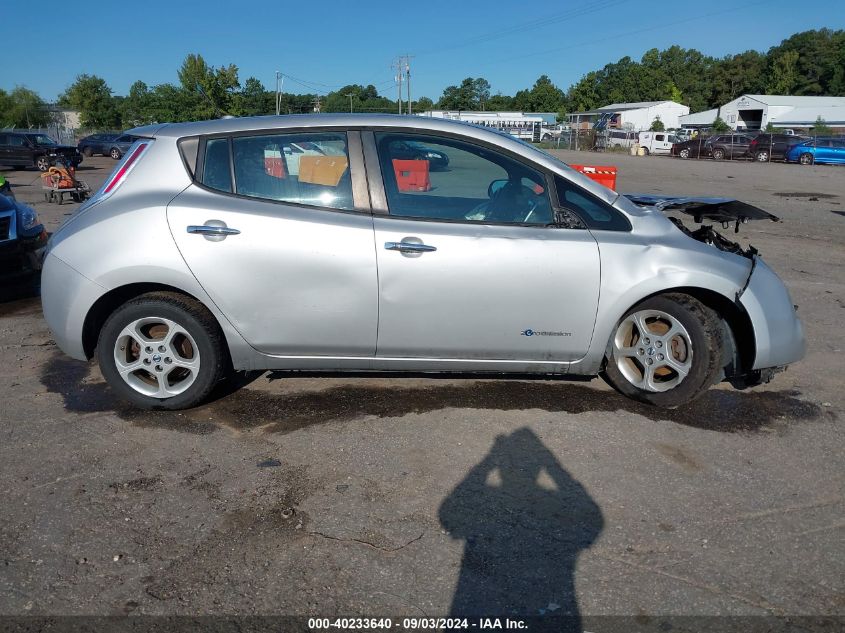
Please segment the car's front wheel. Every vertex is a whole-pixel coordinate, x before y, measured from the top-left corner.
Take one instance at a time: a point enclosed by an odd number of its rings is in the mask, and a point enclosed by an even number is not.
[[[40,156],[35,159],[35,166],[39,171],[46,172],[49,168],[51,166],[49,158],[46,156]]]
[[[112,148],[110,151],[110,155],[114,160],[118,160],[123,156],[118,148]]]
[[[800,164],[805,165],[812,165],[814,162],[814,156],[809,153],[802,153],[799,158]]]
[[[758,162],[769,162],[770,158],[770,153],[766,150],[761,150],[756,153],[755,157]]]
[[[83,148],[82,152],[84,156],[88,157],[92,157],[94,153],[92,148],[88,146],[87,146]]]
[[[684,148],[680,150],[679,155],[682,159],[689,159],[690,157],[690,151],[688,148]]]
[[[215,319],[206,308],[194,300],[177,293],[158,292],[146,294],[125,303],[109,316],[100,332],[97,354],[102,374],[118,395],[139,407],[149,409],[185,409],[201,403],[223,376],[227,367],[224,338]]]
[[[723,341],[722,327],[718,317],[713,311],[691,296],[675,293],[651,297],[629,310],[618,324],[609,345],[603,376],[609,384],[626,396],[661,407],[673,408],[694,400],[712,386],[720,376]]]

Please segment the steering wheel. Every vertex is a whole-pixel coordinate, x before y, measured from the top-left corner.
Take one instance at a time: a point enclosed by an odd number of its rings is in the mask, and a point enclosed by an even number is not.
[[[465,219],[479,221],[492,220],[519,223],[528,223],[536,211],[540,194],[518,181],[509,181],[494,193],[490,199],[476,206],[465,215]]]

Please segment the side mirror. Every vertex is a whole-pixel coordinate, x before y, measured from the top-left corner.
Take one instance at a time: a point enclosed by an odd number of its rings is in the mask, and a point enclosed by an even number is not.
[[[493,180],[488,187],[488,197],[492,199],[504,186],[508,184],[509,181],[506,179]]]

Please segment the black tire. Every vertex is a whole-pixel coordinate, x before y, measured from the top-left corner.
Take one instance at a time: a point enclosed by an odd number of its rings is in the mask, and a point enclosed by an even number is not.
[[[680,150],[678,155],[683,159],[689,159],[690,157],[690,152],[689,148],[684,148]]]
[[[755,158],[757,162],[770,162],[771,158],[769,150],[762,150],[755,153]]]
[[[648,148],[644,147],[643,148],[644,156],[648,156],[650,153]]]
[[[724,157],[725,153],[723,149],[721,148],[716,148],[712,150],[712,158],[715,160],[722,160]]]
[[[85,147],[82,151],[83,155],[86,157],[92,157],[94,153],[92,148],[90,147]]]
[[[813,165],[814,161],[814,156],[810,153],[802,153],[799,158],[799,163],[803,165]]]
[[[42,172],[46,172],[49,168],[51,166],[49,158],[46,156],[37,156],[34,161],[34,165],[38,170]]]
[[[702,395],[721,378],[724,330],[720,319],[715,312],[691,296],[678,293],[670,293],[649,298],[627,311],[620,322],[633,313],[645,310],[657,310],[670,315],[682,324],[689,334],[692,349],[690,370],[686,377],[674,387],[662,392],[647,391],[632,384],[623,374],[617,365],[614,347],[611,340],[602,377],[615,389],[624,395],[639,401],[665,408],[674,408],[690,402]],[[619,327],[614,329],[614,338]]]
[[[122,154],[120,150],[118,150],[120,149],[115,147],[110,150],[109,155],[112,159],[116,160],[120,160],[122,158]]]
[[[154,292],[142,295],[123,304],[108,317],[100,332],[97,348],[97,356],[101,371],[111,388],[123,399],[140,408],[175,410],[193,407],[203,402],[215,386],[225,375],[229,365],[225,339],[213,315],[200,303],[179,293],[169,292]],[[200,364],[193,383],[182,393],[168,398],[159,398],[141,393],[128,384],[119,374],[114,357],[115,346],[124,328],[135,320],[156,317],[169,319],[177,323],[189,333],[196,343]]]

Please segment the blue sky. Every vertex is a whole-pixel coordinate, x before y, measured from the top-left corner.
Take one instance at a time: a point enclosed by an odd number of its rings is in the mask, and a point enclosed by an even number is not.
[[[22,83],[50,102],[81,72],[103,76],[116,94],[124,94],[137,78],[151,85],[177,81],[176,71],[187,53],[201,53],[210,65],[237,64],[242,82],[251,75],[260,79],[268,89],[274,87],[276,69],[307,83],[310,87],[286,78],[286,92],[326,92],[348,83],[375,84],[386,97],[396,94],[390,64],[395,55],[412,54],[412,95],[437,99],[447,85],[458,83],[462,78],[483,76],[491,83],[493,93],[511,94],[530,85],[543,73],[564,89],[587,72],[626,55],[638,60],[647,49],[677,44],[716,56],[752,49],[764,51],[795,32],[822,27],[845,28],[845,13],[830,11],[829,1],[805,0],[799,8],[788,0],[680,2],[669,0],[591,0],[523,3],[516,0],[334,1],[276,2],[148,0],[136,3],[89,0],[84,2],[3,0],[2,23],[16,27],[4,29],[4,62],[0,67],[0,88],[9,90]]]

